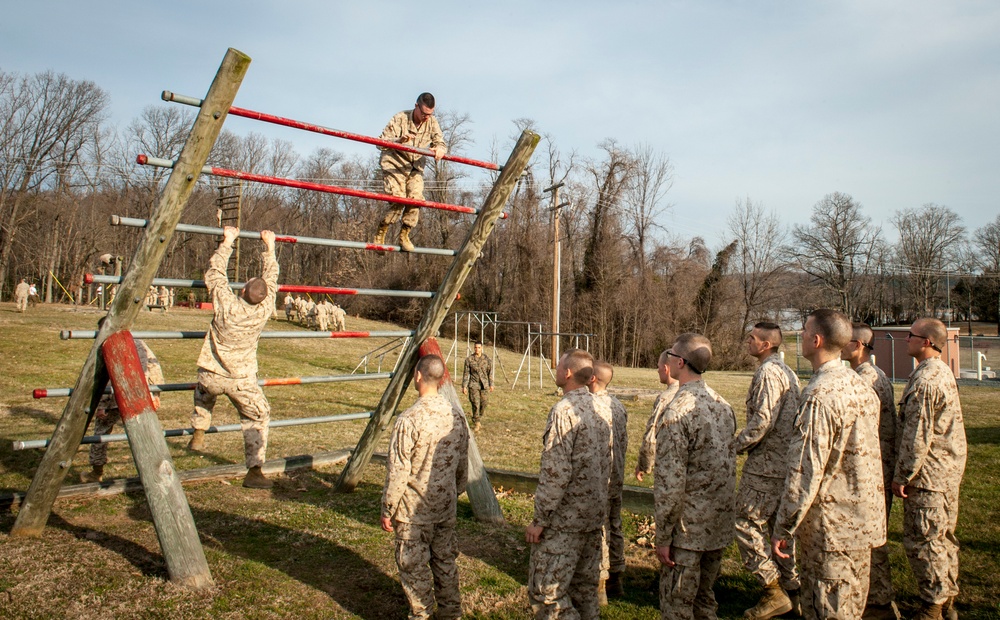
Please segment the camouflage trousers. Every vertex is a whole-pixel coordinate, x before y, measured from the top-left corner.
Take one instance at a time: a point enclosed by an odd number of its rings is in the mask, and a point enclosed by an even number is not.
[[[892,584],[888,542],[871,550],[870,580],[867,601],[867,605],[888,605],[894,600],[894,590]],[[891,509],[893,496],[891,492],[886,492],[885,497],[886,514],[887,524]],[[887,483],[886,488],[891,488]]]
[[[393,157],[382,157],[381,166],[385,193],[394,196],[424,200],[423,192],[424,182],[422,163],[416,164],[409,161],[401,161]],[[415,227],[419,219],[419,208],[400,204],[390,203],[390,208],[381,222],[387,225],[401,220],[404,226]]]
[[[607,579],[609,573],[623,572],[626,566],[624,552],[624,539],[622,531],[621,508],[621,495],[611,499],[609,503],[609,518],[602,531],[601,579]]]
[[[928,603],[937,604],[958,595],[959,543],[955,535],[959,504],[957,484],[953,491],[938,492],[907,488],[908,496],[903,502],[904,513],[903,524],[903,545],[917,584],[919,597]]]
[[[806,620],[815,619],[820,620],[850,618],[862,618],[868,591],[871,550],[867,548],[858,550],[838,551],[811,550],[804,547],[799,547],[799,559],[802,571],[802,586],[800,598],[803,616]]]
[[[192,416],[192,425],[194,429],[207,430],[211,427],[212,413],[218,396],[225,395],[235,407],[239,415],[244,438],[245,460],[247,468],[263,465],[266,459],[266,452],[270,414],[269,404],[257,382],[256,376],[239,379],[225,378],[211,372],[199,370],[198,381],[194,394],[194,412]]]
[[[471,406],[471,422],[474,424],[480,420],[484,415],[486,407],[488,403],[488,389],[481,389],[469,386],[469,398]]]
[[[543,531],[541,542],[532,545],[529,563],[528,588],[528,598],[536,620],[556,619],[583,620],[596,620],[599,616],[598,588],[601,552],[601,529],[590,532],[570,532],[547,528]]]
[[[98,411],[94,418],[93,434],[98,435],[102,435],[111,433],[117,423],[121,421],[120,412],[117,407],[113,407]],[[89,462],[91,466],[104,466],[107,462],[107,449],[108,447],[106,443],[91,444],[89,451]]]
[[[771,539],[774,528],[774,521],[783,490],[784,480],[775,478],[769,478],[743,473],[736,499],[737,517],[735,525],[735,539],[745,568],[755,576],[761,585],[765,586],[776,581],[787,591],[800,589],[800,581],[795,562],[796,554],[795,544],[792,540],[788,551],[789,559],[782,559],[772,554]]]
[[[713,590],[713,586],[721,568],[723,549],[708,551],[695,551],[674,547],[670,550],[676,566],[668,567],[662,564],[659,585],[659,595],[661,620],[715,620],[718,606]]]
[[[394,521],[395,539],[395,556],[401,584],[409,602],[411,611],[409,618],[413,620],[435,617],[441,620],[453,620],[461,617],[462,613],[457,564],[458,548],[454,522],[433,524],[416,524]],[[437,612],[435,616],[435,601]]]
[[[22,313],[26,311],[28,303],[28,296],[22,297],[16,297],[15,301],[16,303],[16,311]]]

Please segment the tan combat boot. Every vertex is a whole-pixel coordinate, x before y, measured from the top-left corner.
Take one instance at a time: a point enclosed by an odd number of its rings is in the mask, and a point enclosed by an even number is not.
[[[912,620],[943,620],[943,616],[942,612],[943,608],[943,604],[932,604],[922,601],[919,610]]]
[[[786,594],[791,602],[792,608],[789,613],[797,617],[803,617],[801,606],[800,597],[800,589],[795,589],[793,590],[785,590]],[[897,620],[899,620],[897,616]]]
[[[273,482],[265,477],[263,474],[260,466],[254,466],[249,469],[242,483],[243,487],[257,489],[269,489],[273,487]]]
[[[378,245],[384,245],[386,235],[389,229],[390,224],[382,223],[381,222],[373,240],[372,243]]]
[[[619,598],[624,596],[623,579],[623,572],[619,571],[617,572],[610,572],[605,585],[607,596],[613,598]]]
[[[80,479],[82,483],[88,483],[101,482],[103,475],[103,465],[93,465],[90,472],[82,472],[80,475]]]
[[[410,252],[414,251],[414,246],[409,238],[409,232],[413,228],[404,224],[401,228],[399,238],[399,244],[402,251]]]
[[[600,607],[604,607],[609,604],[606,589],[606,582],[603,578],[599,581],[598,594],[598,602]]]
[[[205,436],[205,431],[200,429],[196,429],[187,447],[188,450],[197,451],[204,451],[206,447]]]
[[[955,602],[955,598],[951,597],[942,605],[942,617],[946,620],[958,620],[958,614]]]
[[[755,620],[763,620],[784,614],[792,610],[793,606],[789,597],[776,580],[766,586],[760,599],[756,605],[744,612],[744,618]]]
[[[894,603],[891,602],[885,605],[870,604],[866,606],[862,616],[862,620],[900,620],[900,615]]]

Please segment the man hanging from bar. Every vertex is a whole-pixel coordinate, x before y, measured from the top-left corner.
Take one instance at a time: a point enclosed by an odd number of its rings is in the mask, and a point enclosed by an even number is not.
[[[279,268],[274,253],[275,234],[268,230],[261,231],[261,238],[266,247],[262,255],[263,275],[247,281],[239,296],[230,289],[227,274],[227,267],[239,229],[226,226],[224,230],[223,239],[210,261],[210,266],[204,277],[213,305],[214,316],[198,360],[198,381],[194,394],[194,411],[191,422],[195,432],[188,446],[189,450],[202,451],[206,448],[205,431],[210,428],[212,412],[218,396],[226,395],[238,411],[244,436],[246,465],[248,470],[243,482],[243,487],[267,489],[274,484],[263,475],[261,468],[265,461],[270,413],[269,404],[257,382],[257,347],[260,334],[272,313],[276,297]]]
[[[399,112],[392,118],[379,138],[417,148],[432,148],[436,160],[440,160],[446,153],[445,141],[439,125],[434,115],[435,99],[432,94],[426,92],[419,95],[413,109]],[[419,154],[384,148],[380,159],[385,191],[389,195],[423,200],[423,177],[425,157]],[[399,245],[403,251],[413,251],[414,247],[408,235],[417,224],[420,208],[393,203],[380,224],[372,243],[383,245],[390,226],[402,218],[402,223],[399,238]]]

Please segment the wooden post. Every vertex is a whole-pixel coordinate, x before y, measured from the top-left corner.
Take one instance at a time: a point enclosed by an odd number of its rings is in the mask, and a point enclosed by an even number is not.
[[[113,332],[129,328],[142,306],[142,302],[156,272],[189,197],[213,147],[251,60],[246,54],[230,48],[227,52],[194,123],[183,150],[166,184],[163,194],[113,301],[105,321],[84,364],[73,392],[54,431],[50,444],[36,472],[11,532],[11,536],[38,536],[42,533],[61,485],[88,424],[87,405],[93,410],[107,383],[107,374],[99,352],[105,338]]]
[[[540,139],[539,134],[524,130],[486,200],[482,209],[431,303],[416,330],[413,338],[403,351],[398,361],[397,368],[359,441],[356,448],[341,474],[336,486],[338,492],[351,492],[356,487],[382,433],[387,427],[410,381],[418,357],[418,346],[428,338],[435,335],[481,252],[520,176],[527,165]]]
[[[210,588],[214,585],[194,521],[153,404],[133,337],[127,330],[108,335],[102,348],[102,356],[114,389],[114,394],[128,438],[133,458],[141,480],[171,580],[179,585],[194,589]]]
[[[468,479],[466,491],[475,517],[479,521],[503,525],[505,521],[476,442],[475,437],[470,428],[468,451]],[[438,389],[439,393],[449,400],[455,410],[461,413],[463,419],[468,424],[460,398],[450,374],[445,366],[445,375]],[[426,340],[419,350],[419,356],[436,355],[444,359],[436,338],[431,337]]]

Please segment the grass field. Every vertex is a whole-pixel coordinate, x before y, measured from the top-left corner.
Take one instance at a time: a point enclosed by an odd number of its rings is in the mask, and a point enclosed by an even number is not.
[[[391,537],[377,526],[383,467],[372,464],[355,494],[333,494],[338,468],[282,475],[271,492],[241,489],[238,481],[193,483],[185,487],[217,587],[212,593],[192,594],[170,584],[143,494],[57,501],[43,538],[27,540],[8,537],[16,512],[0,513],[0,618],[406,618],[406,602],[396,576]],[[11,441],[49,437],[66,399],[31,399],[32,388],[71,387],[93,342],[58,340],[60,329],[93,329],[99,314],[63,306],[39,306],[26,316],[14,312],[12,303],[0,306],[0,494],[26,490],[43,452],[36,450],[12,452]],[[967,618],[1000,618],[1000,390],[964,385],[961,390],[970,447],[958,533],[962,546],[960,613]],[[522,533],[532,514],[531,496],[500,490],[500,501],[509,525],[500,528],[476,523],[464,497],[459,506],[460,566],[464,607],[470,618],[530,618],[525,593],[528,552]],[[545,414],[557,397],[547,374],[543,390],[537,388],[537,365],[530,392],[522,376],[515,391],[509,387],[521,355],[504,352],[501,359],[509,381],[500,380],[477,440],[488,467],[537,472]],[[364,354],[380,343],[366,340],[268,340],[260,345],[262,378],[350,373]],[[384,387],[384,380],[270,388],[267,393],[276,419],[365,411],[374,408]],[[625,513],[628,565],[626,599],[611,602],[602,618],[657,618],[656,565],[651,548],[637,543],[648,530],[649,516]],[[354,447],[364,421],[273,429],[269,449],[270,458]],[[750,576],[741,570],[735,549],[730,546],[717,587],[721,617],[735,618],[756,601],[757,590]],[[188,454],[183,438],[167,440],[178,469],[242,462],[242,439],[238,432],[208,436],[209,455]],[[201,341],[148,341],[162,362],[167,382],[192,381]],[[915,586],[901,548],[901,509],[894,505],[889,534],[898,600],[905,615],[915,604]],[[178,310],[142,314],[135,329],[204,329],[211,318],[206,312]],[[733,404],[740,420],[750,373],[708,372],[705,379]],[[189,427],[191,394],[164,393],[160,415],[164,428]],[[628,471],[634,469],[636,451],[652,399],[625,400],[630,413]],[[619,369],[613,386],[657,390],[656,373],[651,369]],[[110,446],[108,477],[135,476],[127,444]],[[86,449],[79,450],[67,477],[71,483],[87,468]],[[237,422],[230,403],[221,401],[215,413],[218,425]],[[394,329],[384,324],[349,318],[348,329]],[[280,320],[267,329],[299,329]],[[442,338],[440,347],[447,352],[452,342]]]

